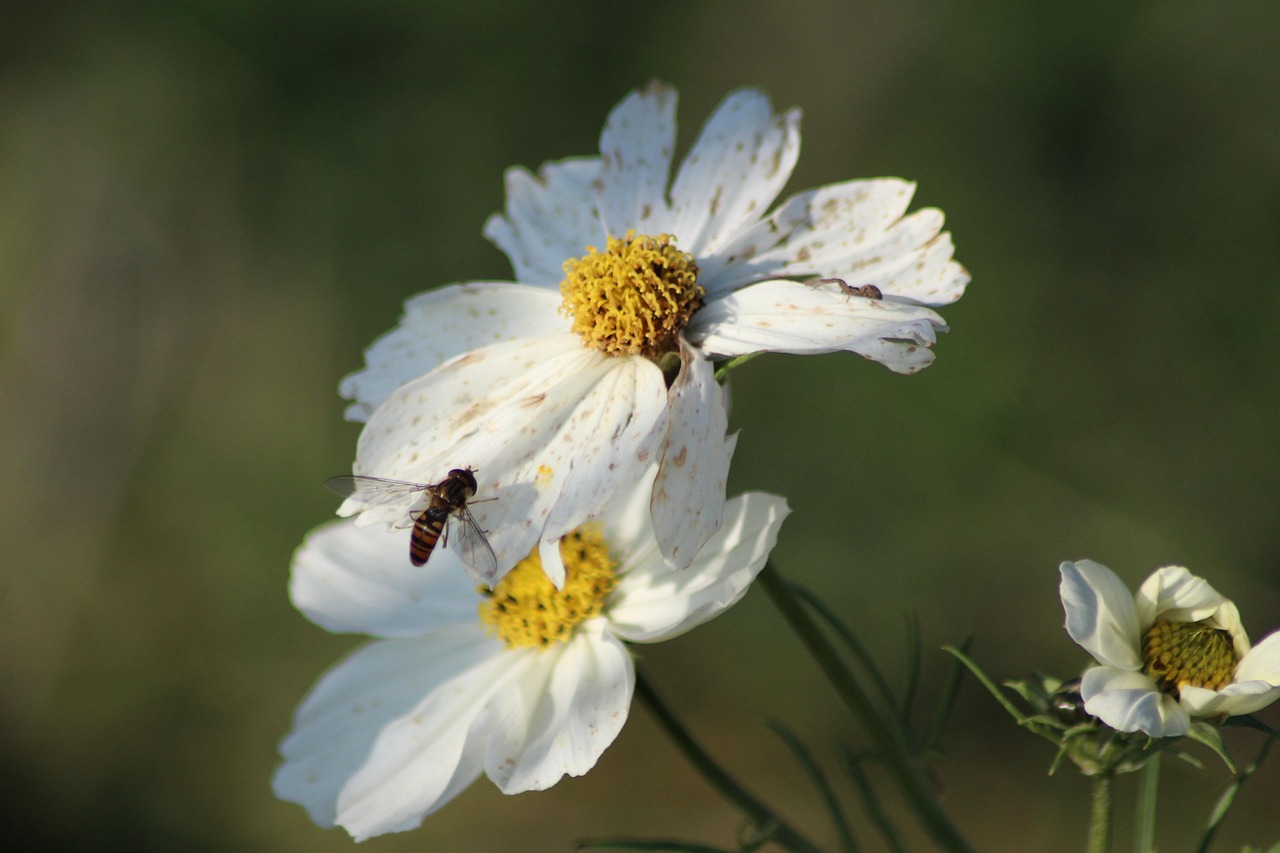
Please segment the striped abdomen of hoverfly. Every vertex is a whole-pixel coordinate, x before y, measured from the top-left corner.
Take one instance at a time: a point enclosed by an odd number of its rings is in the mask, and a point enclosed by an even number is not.
[[[430,490],[430,504],[416,516],[410,543],[410,561],[415,566],[422,566],[428,561],[442,534],[446,523],[453,513],[465,507],[468,499],[474,496],[478,487],[473,473],[468,469],[453,469],[445,479]]]

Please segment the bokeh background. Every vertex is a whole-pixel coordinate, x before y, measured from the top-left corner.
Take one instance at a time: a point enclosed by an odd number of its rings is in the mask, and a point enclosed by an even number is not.
[[[1280,625],[1280,50],[1280,6],[1254,3],[654,2],[650,4],[300,0],[81,3],[14,0],[0,10],[0,613],[0,746],[6,838],[30,849],[344,851],[352,842],[271,796],[269,779],[294,706],[320,672],[359,640],[325,634],[290,609],[285,590],[291,550],[336,507],[321,481],[349,468],[358,427],[343,421],[335,386],[413,293],[456,280],[508,277],[506,259],[480,236],[482,220],[502,205],[502,169],[592,151],[607,110],[631,88],[657,77],[680,87],[682,146],[728,89],[752,84],[805,111],[803,155],[787,192],[857,176],[898,175],[919,181],[917,204],[941,207],[974,280],[929,371],[906,379],[850,356],[760,358],[735,373],[732,427],[742,431],[730,488],[782,492],[793,503],[776,561],[855,624],[895,680],[904,679],[909,616],[922,625],[925,701],[948,666],[938,646],[976,634],[974,654],[994,675],[1075,674],[1086,661],[1062,631],[1056,567],[1060,559],[1097,558],[1135,584],[1157,565],[1183,562],[1237,601],[1255,639]],[[819,840],[833,839],[808,784],[764,721],[781,719],[821,755],[860,736],[758,590],[720,621],[643,654],[642,666],[716,755]],[[567,851],[575,838],[617,833],[681,837],[731,846],[739,819],[691,771],[641,707],[593,772],[543,793],[505,798],[483,780],[414,833],[369,841],[366,850]],[[1048,778],[1051,747],[1015,727],[971,681],[963,688],[938,767],[951,813],[983,851],[1082,850],[1089,785],[1068,769]],[[1228,776],[1207,754],[1204,769],[1166,762],[1160,849],[1187,850]],[[1245,787],[1217,850],[1280,841],[1274,765]],[[1120,784],[1119,838],[1126,841],[1134,779]],[[1243,759],[1259,742],[1249,734],[1230,741]]]

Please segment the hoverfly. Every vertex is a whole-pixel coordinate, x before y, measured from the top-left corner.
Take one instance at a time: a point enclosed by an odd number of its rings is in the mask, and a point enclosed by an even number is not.
[[[337,476],[327,480],[325,486],[340,496],[371,506],[382,506],[402,501],[415,493],[422,493],[427,499],[425,506],[410,510],[408,519],[394,526],[398,528],[412,527],[410,546],[410,561],[415,567],[426,564],[442,535],[446,546],[450,545],[463,563],[479,577],[490,578],[497,572],[497,560],[492,547],[466,504],[476,493],[478,487],[472,468],[454,468],[440,483],[424,484],[359,475]]]
[[[859,286],[851,286],[843,280],[838,278],[818,278],[803,282],[809,286],[814,287],[831,284],[837,285],[842,293],[847,297],[857,296],[862,298],[879,300],[883,298],[882,292],[875,284],[866,284]]]

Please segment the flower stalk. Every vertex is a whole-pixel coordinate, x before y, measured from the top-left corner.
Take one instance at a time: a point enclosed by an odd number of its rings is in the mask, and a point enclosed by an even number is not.
[[[821,853],[819,848],[779,817],[766,805],[749,792],[702,748],[661,698],[642,672],[636,671],[636,695],[647,707],[678,749],[702,776],[727,800],[751,820],[763,835],[778,845],[794,853]]]
[[[1097,774],[1094,778],[1094,782],[1088,838],[1087,853],[1106,853],[1110,849],[1111,827],[1112,822],[1114,774],[1110,771]]]
[[[882,718],[871,699],[844,664],[840,656],[788,584],[771,562],[767,562],[757,578],[774,604],[797,635],[880,753],[887,769],[922,826],[940,849],[954,853],[972,853],[973,849],[943,811],[933,794],[918,756],[912,754],[897,731]]]

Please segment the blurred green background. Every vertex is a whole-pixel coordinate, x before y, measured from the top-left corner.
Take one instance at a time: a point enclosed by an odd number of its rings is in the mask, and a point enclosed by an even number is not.
[[[1036,5],[1019,2],[574,3],[237,0],[98,4],[16,0],[0,10],[0,489],[5,557],[0,582],[0,748],[7,837],[34,849],[340,851],[353,846],[343,832],[317,830],[298,807],[273,800],[268,782],[294,706],[320,673],[358,640],[325,634],[293,612],[284,593],[291,550],[336,507],[321,481],[348,468],[359,428],[343,421],[335,386],[414,292],[456,280],[509,277],[506,259],[480,236],[482,220],[502,205],[502,169],[592,151],[607,110],[631,88],[657,77],[680,87],[682,146],[728,89],[752,84],[805,111],[803,156],[787,192],[853,177],[896,175],[918,180],[917,204],[942,207],[973,282],[929,371],[906,379],[850,356],[758,359],[735,373],[732,427],[742,429],[730,488],[782,492],[794,506],[775,559],[853,622],[897,679],[904,673],[907,613],[922,622],[927,700],[947,665],[937,646],[976,633],[975,655],[994,675],[1075,674],[1086,661],[1062,631],[1056,563],[1089,556],[1136,584],[1157,565],[1183,562],[1238,602],[1255,640],[1280,624],[1280,240],[1280,6],[1247,2]],[[643,653],[642,666],[717,756],[819,839],[832,840],[815,797],[763,719],[783,719],[819,753],[860,737],[758,590],[720,621]],[[640,709],[592,773],[541,793],[506,799],[484,780],[413,833],[370,841],[363,850],[567,850],[573,838],[614,833],[678,836],[729,845],[738,823]],[[939,767],[950,811],[983,851],[1082,850],[1089,784],[1067,770],[1047,778],[1051,748],[1016,727],[971,682],[964,688]],[[1205,770],[1166,763],[1160,849],[1186,850],[1228,777],[1207,755]],[[1245,788],[1217,850],[1280,841],[1274,765]],[[1120,785],[1122,842],[1134,785]],[[1233,738],[1241,758],[1259,741]]]

